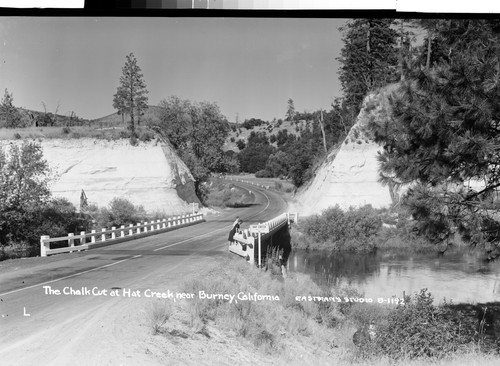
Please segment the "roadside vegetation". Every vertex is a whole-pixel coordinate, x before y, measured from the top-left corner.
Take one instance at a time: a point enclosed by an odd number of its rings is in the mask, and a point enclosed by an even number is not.
[[[48,139],[75,139],[86,138],[101,139],[111,141],[115,141],[121,139],[130,139],[130,134],[125,128],[117,126],[113,127],[66,126],[60,127],[51,126],[47,127],[6,128],[0,128],[0,140],[36,140],[38,141]],[[154,140],[155,136],[154,132],[146,127],[141,127],[136,129],[137,140],[144,142]]]
[[[418,223],[414,220],[402,209],[397,210],[385,209],[374,209],[370,204],[360,208],[351,208],[345,211],[336,206],[326,209],[322,213],[301,219],[295,227],[292,237],[292,246],[296,249],[342,251],[369,251],[380,249],[402,248],[418,252],[435,251],[441,249],[423,236],[418,234],[416,230]],[[464,245],[460,240],[453,242],[450,237],[449,245]]]
[[[225,260],[181,285],[180,292],[194,294],[194,298],[180,301],[159,301],[146,310],[146,318],[152,334],[166,338],[166,347],[177,345],[175,338],[181,337],[186,342],[201,336],[208,340],[225,342],[230,338],[236,338],[243,345],[250,343],[257,354],[276,361],[295,363],[299,358],[313,364],[323,364],[334,358],[337,365],[351,364],[384,365],[390,364],[421,365],[437,364],[444,365],[465,365],[464,360],[472,360],[477,364],[493,365],[499,358],[493,353],[496,348],[495,340],[479,327],[477,317],[467,309],[457,310],[448,304],[433,305],[432,296],[425,289],[411,297],[407,297],[404,305],[384,305],[358,301],[364,295],[352,287],[319,288],[308,276],[293,273],[286,279],[250,266],[242,261]],[[274,300],[239,300],[231,302],[227,299],[209,299],[199,297],[200,292],[207,294],[225,294],[239,296],[253,294],[276,296]],[[367,331],[369,324],[375,325],[375,334],[371,338]],[[329,298],[342,301],[325,301]]]
[[[235,207],[233,208],[249,206],[255,202],[255,195],[250,191],[236,186],[232,183],[225,181],[217,177],[212,177],[200,187],[202,203],[209,207],[223,208],[228,207]]]
[[[111,201],[108,207],[102,207],[82,205],[79,211],[73,204],[66,199],[52,196],[49,187],[51,177],[50,170],[46,161],[43,157],[42,149],[37,143],[25,141],[21,144],[11,144],[7,150],[0,150],[0,260],[11,258],[40,255],[40,235],[48,235],[52,237],[65,236],[69,233],[76,233],[106,227],[134,224],[141,221],[165,218],[163,213],[148,213],[140,206],[136,206],[126,199],[116,198]]]

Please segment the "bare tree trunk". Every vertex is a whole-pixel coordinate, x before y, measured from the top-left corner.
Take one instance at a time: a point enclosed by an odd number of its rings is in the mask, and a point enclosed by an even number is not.
[[[134,102],[132,98],[131,100],[130,117],[129,129],[131,134],[131,137],[135,132],[134,117],[133,102]]]
[[[367,39],[366,46],[367,54],[369,58],[369,71],[367,83],[368,85],[368,90],[371,90],[373,81],[372,76],[373,68],[371,54],[371,23],[370,21],[368,22]]]
[[[431,45],[432,33],[430,30],[428,33],[427,51],[426,69],[429,70],[430,66],[431,52]]]
[[[404,43],[405,39],[404,34],[404,29],[403,24],[404,26],[404,20],[400,20],[400,42],[399,59],[400,77],[400,81],[402,81],[405,79],[404,72],[404,54],[403,56],[404,48]]]
[[[323,122],[323,111],[321,111],[321,116],[319,121],[321,129],[323,140],[323,142],[325,154],[327,153],[327,149],[325,133]]]

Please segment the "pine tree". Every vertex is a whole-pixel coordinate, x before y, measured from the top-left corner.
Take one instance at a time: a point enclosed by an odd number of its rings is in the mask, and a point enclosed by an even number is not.
[[[122,69],[122,75],[120,78],[120,84],[117,89],[117,91],[113,98],[113,106],[121,114],[126,113],[130,115],[130,120],[128,128],[133,137],[135,134],[135,125],[134,116],[138,115],[138,121],[140,120],[140,116],[147,107],[147,103],[148,99],[146,94],[148,94],[141,70],[133,53],[126,56],[126,62]]]
[[[434,62],[430,69],[424,68],[415,72],[413,77],[403,82],[398,92],[391,100],[393,118],[373,121],[371,127],[377,140],[384,145],[384,152],[380,158],[382,174],[386,177],[394,177],[397,183],[418,183],[409,192],[407,203],[416,219],[420,219],[419,230],[436,242],[446,240],[457,230],[468,240],[475,244],[496,243],[500,240],[500,222],[492,218],[491,208],[495,206],[495,196],[500,183],[500,43],[500,29],[498,21],[475,20],[452,20],[444,27],[437,27],[435,32],[447,57]],[[484,182],[481,188],[468,188],[471,181]],[[494,257],[500,254],[500,245],[489,256]]]
[[[356,114],[358,113],[364,98],[370,91],[398,80],[398,52],[396,47],[397,41],[397,32],[392,28],[393,20],[387,19],[356,19],[347,23],[345,27],[339,28],[343,33],[344,46],[341,51],[341,55],[338,59],[341,64],[339,72],[339,78],[343,87],[345,101],[349,107],[354,109]]]
[[[0,103],[0,127],[3,126],[8,128],[21,127],[22,120],[21,115],[17,109],[13,104],[13,97],[11,92],[10,94],[6,88],[5,91],[4,96]]]
[[[286,116],[285,120],[290,121],[294,121],[295,119],[296,114],[293,100],[290,98],[289,97],[287,104],[287,109]]]

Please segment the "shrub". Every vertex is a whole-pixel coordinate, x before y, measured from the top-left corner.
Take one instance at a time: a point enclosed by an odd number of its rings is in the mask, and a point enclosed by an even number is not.
[[[146,311],[148,324],[151,329],[153,335],[160,334],[165,330],[163,328],[165,324],[170,318],[173,312],[172,306],[169,300],[154,300],[149,306]]]
[[[21,139],[22,137],[19,133],[15,133],[13,137],[15,138],[13,139]]]
[[[137,146],[139,142],[138,141],[137,137],[133,136],[130,136],[129,140],[131,145],[133,146]]]
[[[143,142],[147,142],[153,140],[154,138],[154,133],[150,131],[141,130],[139,133],[139,135],[138,139]]]
[[[272,173],[269,171],[265,169],[261,170],[260,170],[255,173],[255,177],[258,178],[269,178],[273,177]]]
[[[461,316],[458,312],[453,311],[444,304],[434,307],[432,295],[426,289],[422,289],[413,299],[407,296],[405,305],[400,305],[390,313],[385,323],[379,326],[377,330],[376,345],[379,351],[394,359],[427,357],[440,358],[464,349],[474,341],[476,325],[473,318]]]
[[[124,198],[115,198],[109,203],[108,207],[103,207],[98,211],[96,219],[100,227],[104,227],[108,228],[113,226],[118,227],[122,225],[136,224],[148,218],[147,214],[142,206],[136,206],[131,202]]]
[[[68,134],[72,131],[71,130],[70,128],[66,126],[67,127],[63,127],[62,129],[62,133],[64,134]]]
[[[305,220],[301,227],[305,235],[320,243],[331,243],[331,248],[338,250],[342,249],[355,250],[360,250],[373,249],[375,245],[376,236],[382,225],[382,221],[380,217],[380,211],[374,209],[369,205],[356,209],[350,208],[347,212],[343,212],[338,205],[323,211],[321,215],[315,215]]]
[[[236,142],[236,146],[237,146],[239,150],[243,150],[246,146],[245,142],[241,139],[240,139]]]

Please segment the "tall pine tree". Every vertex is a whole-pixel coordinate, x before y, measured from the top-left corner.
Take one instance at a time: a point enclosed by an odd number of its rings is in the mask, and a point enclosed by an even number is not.
[[[339,76],[344,94],[344,100],[348,107],[354,110],[354,114],[358,113],[364,98],[368,93],[376,88],[381,87],[398,80],[398,66],[397,33],[393,28],[393,19],[356,19],[348,22],[346,26],[339,29],[343,32],[344,46],[341,51],[341,55],[338,59],[341,64]]]
[[[135,134],[135,125],[134,116],[137,116],[139,121],[142,114],[147,107],[147,94],[148,94],[141,70],[133,53],[126,56],[126,62],[122,69],[122,75],[120,78],[120,84],[117,89],[117,91],[113,98],[113,106],[121,114],[127,113],[130,117],[130,120],[128,128],[133,137]]]

